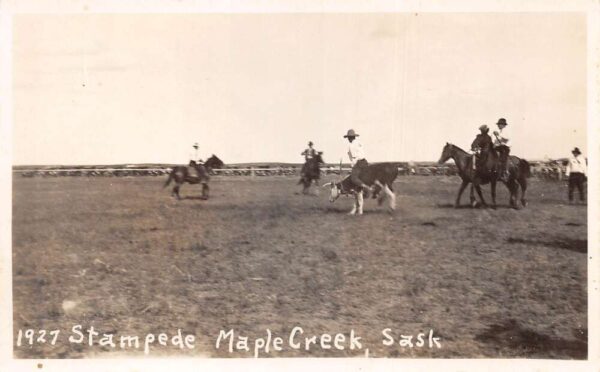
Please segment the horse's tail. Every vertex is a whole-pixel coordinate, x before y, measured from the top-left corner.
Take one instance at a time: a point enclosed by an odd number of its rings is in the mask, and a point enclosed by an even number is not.
[[[168,178],[164,185],[163,184],[163,188],[166,188],[170,183],[173,178],[173,171],[172,169],[169,173]]]
[[[519,164],[525,178],[526,176],[527,178],[531,176],[531,172],[530,165],[528,161],[524,159],[520,159],[520,164]]]

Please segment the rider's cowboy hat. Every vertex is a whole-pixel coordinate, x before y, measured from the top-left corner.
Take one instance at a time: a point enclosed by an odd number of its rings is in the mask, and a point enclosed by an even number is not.
[[[344,138],[353,137],[357,137],[360,135],[356,133],[355,132],[353,129],[349,129],[346,135],[344,135]]]
[[[479,128],[480,131],[487,133],[489,130],[488,126],[486,125],[481,125]]]
[[[507,125],[506,119],[504,118],[500,118],[497,123],[497,125]]]
[[[572,153],[581,154],[581,152],[578,147],[575,147],[572,151]]]
[[[309,146],[312,146],[313,144],[312,140],[311,142],[310,140],[308,143]]]

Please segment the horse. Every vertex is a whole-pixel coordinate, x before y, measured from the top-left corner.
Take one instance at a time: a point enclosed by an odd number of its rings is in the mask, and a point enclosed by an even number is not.
[[[482,147],[481,155],[477,161],[475,170],[473,166],[473,156],[455,145],[447,142],[443,149],[438,163],[442,164],[452,158],[455,163],[462,183],[459,189],[454,206],[459,207],[462,194],[467,185],[472,184],[470,196],[471,205],[476,207],[476,201],[472,191],[475,189],[483,205],[487,205],[481,191],[480,185],[491,184],[491,188],[493,207],[496,207],[496,184],[499,178],[496,168],[499,159],[497,154],[494,150],[491,142],[486,144],[489,138],[482,137],[478,135],[472,145],[472,147]],[[526,206],[525,192],[527,188],[527,182],[526,178],[530,176],[530,167],[528,161],[512,156],[509,159],[509,180],[505,183],[510,193],[510,206],[517,209],[516,196],[519,184],[522,190],[521,201],[522,205]]]
[[[223,167],[224,163],[218,157],[213,154],[205,163],[186,166],[174,166],[170,172],[167,180],[163,187],[166,188],[173,179],[175,181],[175,185],[172,191],[171,195],[176,196],[179,201],[181,198],[179,192],[181,185],[185,183],[194,184],[202,184],[202,199],[206,200],[209,196],[209,188],[208,183],[213,169],[219,169]],[[194,166],[198,174],[190,174],[190,166]]]
[[[313,181],[314,181],[316,186],[318,186],[318,181],[320,178],[321,171],[320,170],[320,164],[324,163],[322,156],[323,152],[317,152],[315,156],[307,160],[303,166],[301,172],[301,177],[298,183],[303,185],[302,194],[308,194],[308,191]]]
[[[389,211],[395,210],[396,204],[396,198],[393,189],[393,184],[399,173],[397,163],[384,162],[386,163],[380,163],[370,164],[360,172],[359,177],[366,185],[374,187],[373,198],[378,198],[378,203],[380,206],[387,197],[389,200]],[[330,196],[329,200],[332,204],[343,194],[353,194],[355,197],[355,203],[350,213],[352,215],[356,214],[363,215],[363,210],[364,190],[359,190],[357,186],[353,183],[349,175],[341,181],[324,184],[323,187],[330,186]]]

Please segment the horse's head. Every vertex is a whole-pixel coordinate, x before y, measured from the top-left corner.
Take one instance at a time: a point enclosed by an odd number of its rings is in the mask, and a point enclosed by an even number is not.
[[[209,169],[220,169],[224,166],[224,162],[215,155],[213,154],[204,164],[205,167]]]
[[[442,164],[449,160],[452,157],[453,153],[453,148],[454,146],[450,143],[447,142],[443,149],[440,159],[438,161],[439,164]]]
[[[318,164],[324,164],[324,161],[322,157],[323,152],[319,151],[319,153],[318,151],[314,157],[314,159],[317,163]]]

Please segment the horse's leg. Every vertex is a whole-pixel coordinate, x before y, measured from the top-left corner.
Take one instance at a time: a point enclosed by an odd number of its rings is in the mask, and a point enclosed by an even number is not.
[[[475,184],[471,183],[470,192],[470,204],[472,207],[476,207],[477,203],[474,194],[474,185]]]
[[[202,198],[204,199],[208,199],[209,197],[209,187],[207,183],[202,183]]]
[[[465,189],[469,182],[465,180],[463,180],[458,192],[458,194],[455,201],[454,207],[457,208],[460,206],[460,200]],[[472,188],[471,190],[471,198],[472,196]]]
[[[486,206],[487,204],[483,196],[481,188],[479,184],[478,183],[475,185],[475,189],[477,193],[477,194],[479,197],[483,206]]]
[[[517,197],[518,187],[514,179],[511,179],[507,184],[510,194],[509,201],[509,205],[514,208],[516,209],[518,208],[517,203]]]
[[[179,201],[181,199],[179,191],[180,189],[180,184],[176,184],[173,190],[173,192]]]
[[[519,179],[519,183],[521,187],[521,203],[524,207],[527,206],[527,202],[525,198],[525,194],[527,189],[527,180],[525,176],[521,176]]]
[[[315,196],[319,196],[320,194],[320,187],[319,180],[317,179],[314,180],[315,190],[314,188],[315,192]]]
[[[492,180],[491,183],[491,188],[492,204],[492,208],[496,209],[496,180]]]
[[[306,180],[303,179],[302,182],[303,188],[302,192],[305,196],[308,192],[308,188]]]

